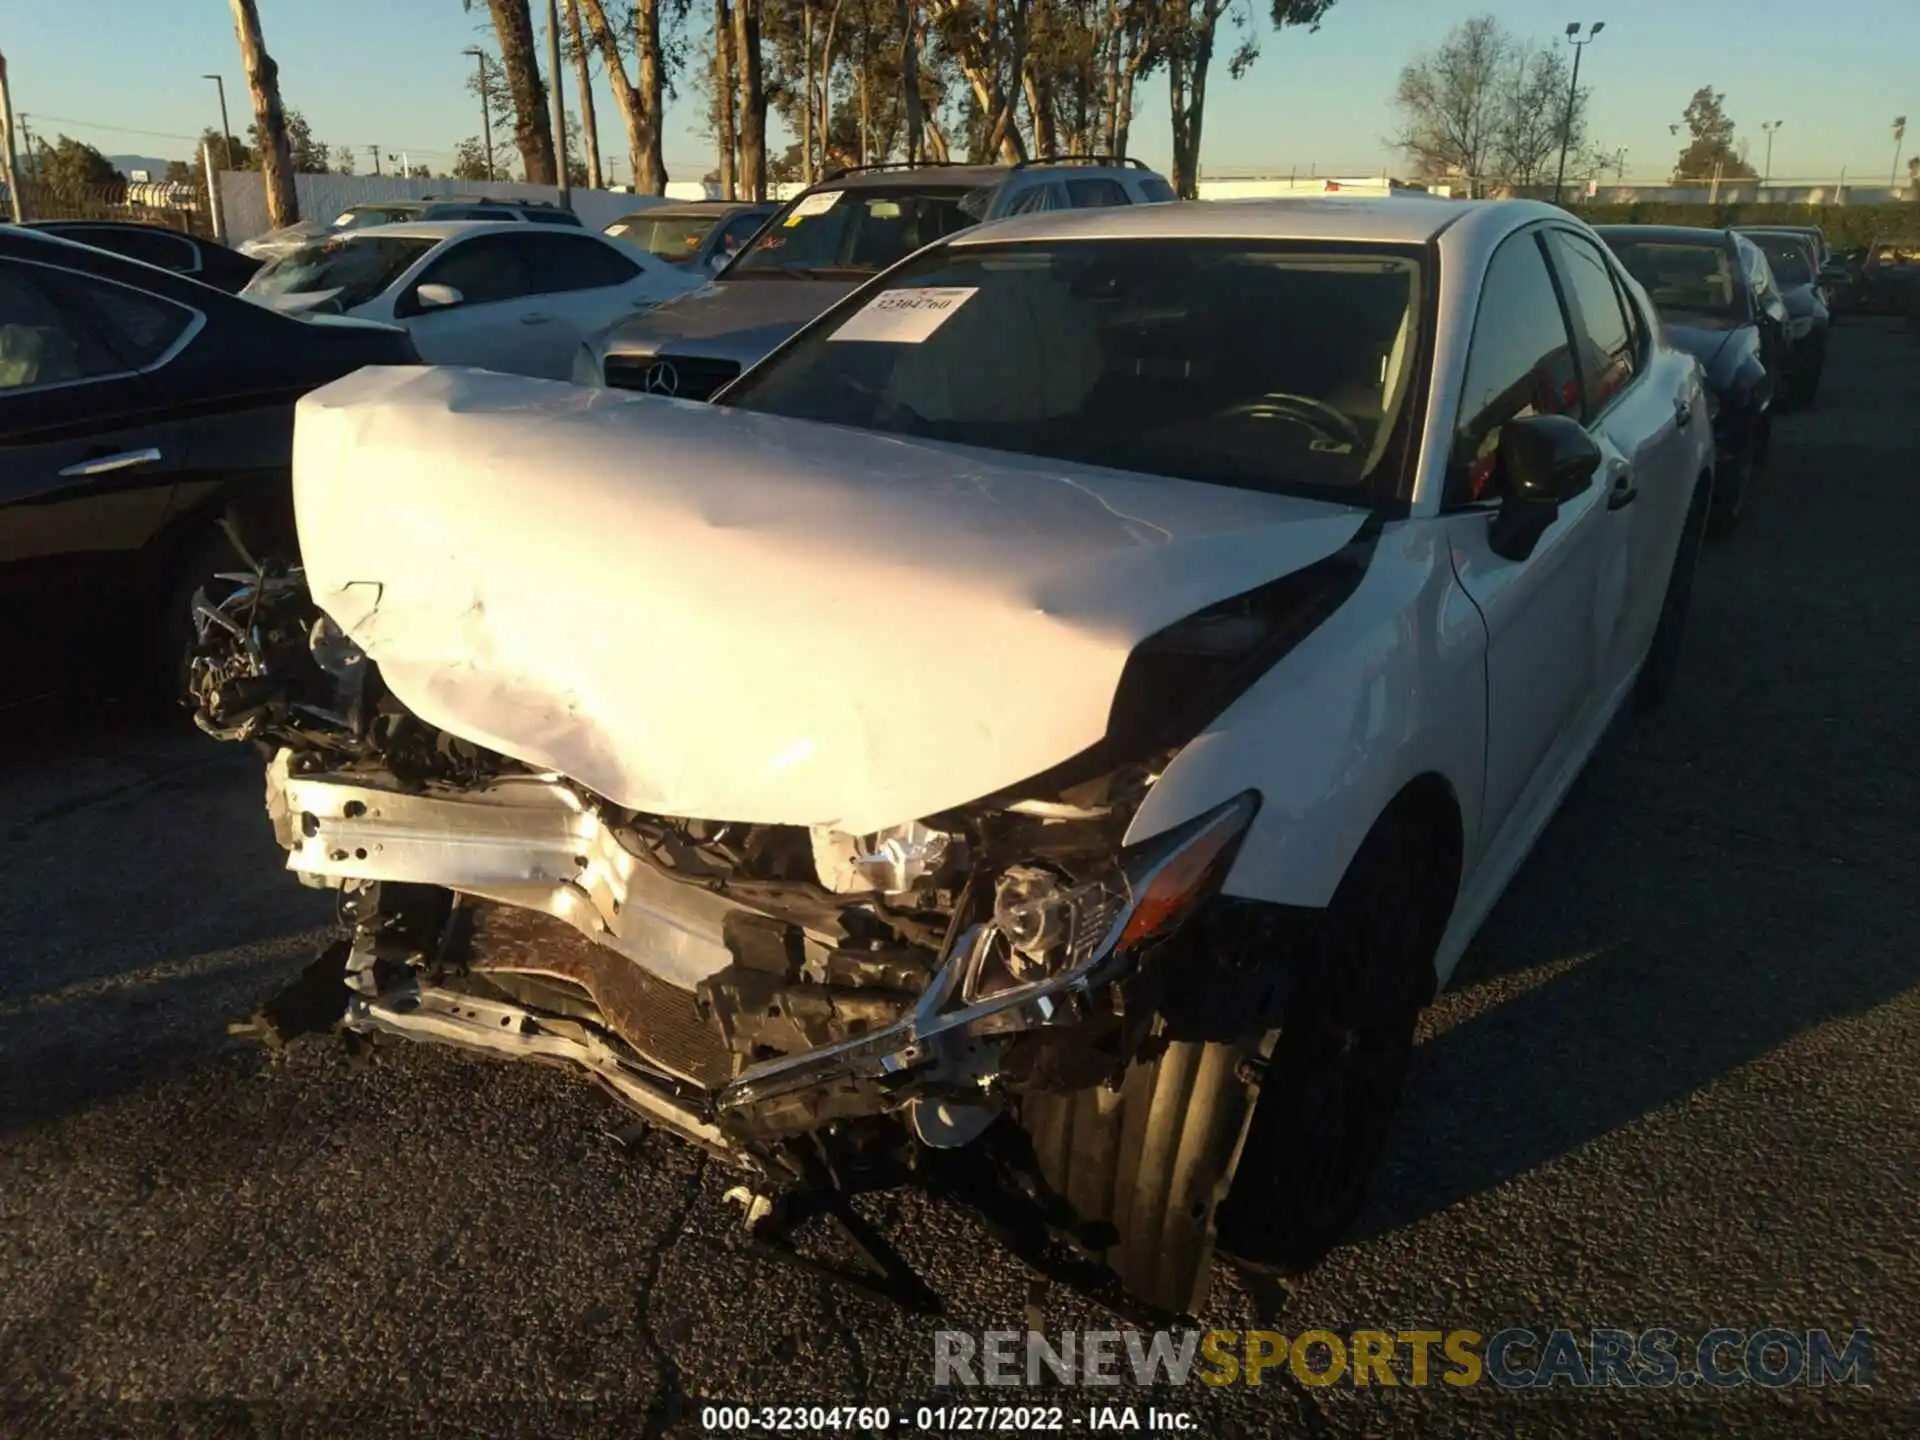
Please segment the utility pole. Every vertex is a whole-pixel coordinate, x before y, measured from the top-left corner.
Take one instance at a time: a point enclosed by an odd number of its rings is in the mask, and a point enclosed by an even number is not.
[[[381,157],[379,145],[369,145],[367,148],[374,164],[374,175],[377,177],[381,175],[380,161]]]
[[[1577,94],[1582,51],[1604,28],[1605,22],[1594,22],[1589,25],[1585,39],[1579,38],[1582,27],[1580,23],[1574,21],[1566,26],[1565,34],[1575,53],[1563,123],[1563,133],[1554,193],[1554,204],[1560,204]]]
[[[217,74],[207,74],[202,77],[213,81],[216,85],[218,93],[221,118],[221,130],[223,150],[222,157],[222,169],[232,171],[232,140],[224,89],[223,77]]]
[[[1762,186],[1763,190],[1770,182],[1771,166],[1771,154],[1773,146],[1774,134],[1784,121],[1776,120],[1762,123],[1761,127],[1766,136],[1766,154],[1763,173]]]
[[[4,147],[0,149],[0,162],[4,163],[4,178],[8,192],[10,215],[14,223],[22,223],[24,216],[14,136],[14,120],[4,54],[0,54],[0,126],[4,126]]]
[[[483,123],[483,131],[487,172],[486,178],[489,182],[496,178],[493,144],[491,132],[490,107],[488,100],[486,61],[485,52],[477,47],[469,47],[464,53],[471,55],[475,58],[478,70],[478,81]]]
[[[557,196],[559,207],[571,210],[570,188],[568,179],[564,91],[561,79],[561,55],[557,0],[546,0],[549,84],[556,163]]]
[[[25,168],[30,177],[37,180],[41,178],[41,167],[33,135],[29,122],[29,115],[24,111],[17,116],[20,138],[25,150],[24,162]]]

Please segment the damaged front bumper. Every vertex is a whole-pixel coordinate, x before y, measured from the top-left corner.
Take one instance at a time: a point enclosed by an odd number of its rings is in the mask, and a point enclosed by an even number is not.
[[[1148,959],[1216,883],[1256,808],[1245,795],[1128,854],[1045,913],[959,904],[915,994],[891,976],[896,1007],[841,1004],[835,1039],[751,1062],[725,1043],[714,982],[737,961],[736,926],[767,916],[752,889],[667,875],[599,804],[556,775],[508,774],[480,788],[425,790],[366,773],[296,773],[291,752],[281,751],[268,768],[268,808],[291,868],[306,882],[357,895],[360,914],[346,962],[348,1028],[455,1045],[491,1055],[576,1066],[636,1114],[735,1166],[790,1180],[789,1141],[848,1122],[898,1115],[926,1146],[963,1145],[983,1132],[1033,1067],[1012,1063],[1014,1047],[1092,1041],[1093,1070],[1119,1071],[1154,1018],[1153,1006],[1124,1000]],[[510,979],[483,949],[464,958],[449,941],[461,909],[477,904],[544,918],[545,929],[522,927],[511,974],[579,984],[587,1002],[567,1011],[471,981]],[[412,934],[399,943],[377,913],[381,886],[432,886],[457,896],[452,916],[434,935]],[[1007,928],[1052,925],[1059,939],[1051,966],[1017,963]],[[809,931],[805,944],[833,961],[832,941]],[[706,1024],[707,1048],[685,1038],[695,1015]],[[807,986],[772,991],[774,1012]],[[637,982],[654,988],[635,997],[614,993]]]

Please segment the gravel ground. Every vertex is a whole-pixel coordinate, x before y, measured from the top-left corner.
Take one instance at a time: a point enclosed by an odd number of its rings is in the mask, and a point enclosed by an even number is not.
[[[1682,685],[1671,705],[1597,759],[1431,1014],[1391,1159],[1362,1234],[1313,1275],[1257,1303],[1237,1282],[1218,1287],[1209,1323],[1232,1328],[1469,1327],[1871,1330],[1875,1383],[1865,1388],[1540,1392],[1267,1384],[1097,1396],[1191,1412],[1199,1435],[1920,1433],[1920,959],[1920,792],[1910,744],[1920,699],[1919,569],[1920,350],[1898,329],[1855,321],[1839,329],[1819,406],[1780,422],[1773,466],[1738,536],[1705,556]],[[930,1397],[934,1327],[753,1258],[736,1241],[720,1172],[658,1137],[624,1153],[603,1135],[618,1118],[592,1091],[560,1074],[394,1044],[361,1061],[329,1041],[272,1054],[226,1039],[223,1028],[305,961],[330,908],[280,874],[251,755],[195,737],[103,723],[29,734],[16,721],[0,779],[0,1434],[696,1434],[702,1402],[908,1404]],[[1036,1299],[1048,1330],[1107,1323],[1070,1293],[1031,1285],[966,1213],[920,1196],[862,1202],[947,1298],[952,1328],[1020,1327]]]

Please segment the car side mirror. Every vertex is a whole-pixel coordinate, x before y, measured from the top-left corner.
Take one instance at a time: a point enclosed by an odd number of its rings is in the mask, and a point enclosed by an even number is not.
[[[437,283],[426,283],[417,286],[414,292],[415,297],[422,310],[452,307],[461,304],[464,299],[463,293],[455,286]]]
[[[1489,546],[1500,557],[1516,561],[1525,560],[1557,517],[1561,506],[1588,490],[1602,458],[1598,446],[1580,423],[1566,416],[1545,414],[1514,419],[1501,427],[1496,454],[1495,473],[1503,502],[1490,520]]]

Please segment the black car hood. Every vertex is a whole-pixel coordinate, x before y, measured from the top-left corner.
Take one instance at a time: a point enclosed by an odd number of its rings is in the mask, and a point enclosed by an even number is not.
[[[1812,285],[1780,286],[1781,298],[1790,316],[1800,318],[1813,316],[1816,309],[1816,299]]]
[[[1746,327],[1738,322],[1719,321],[1706,317],[1684,317],[1665,321],[1665,327],[1670,343],[1696,357],[1711,378],[1716,359],[1726,348],[1736,333]]]

